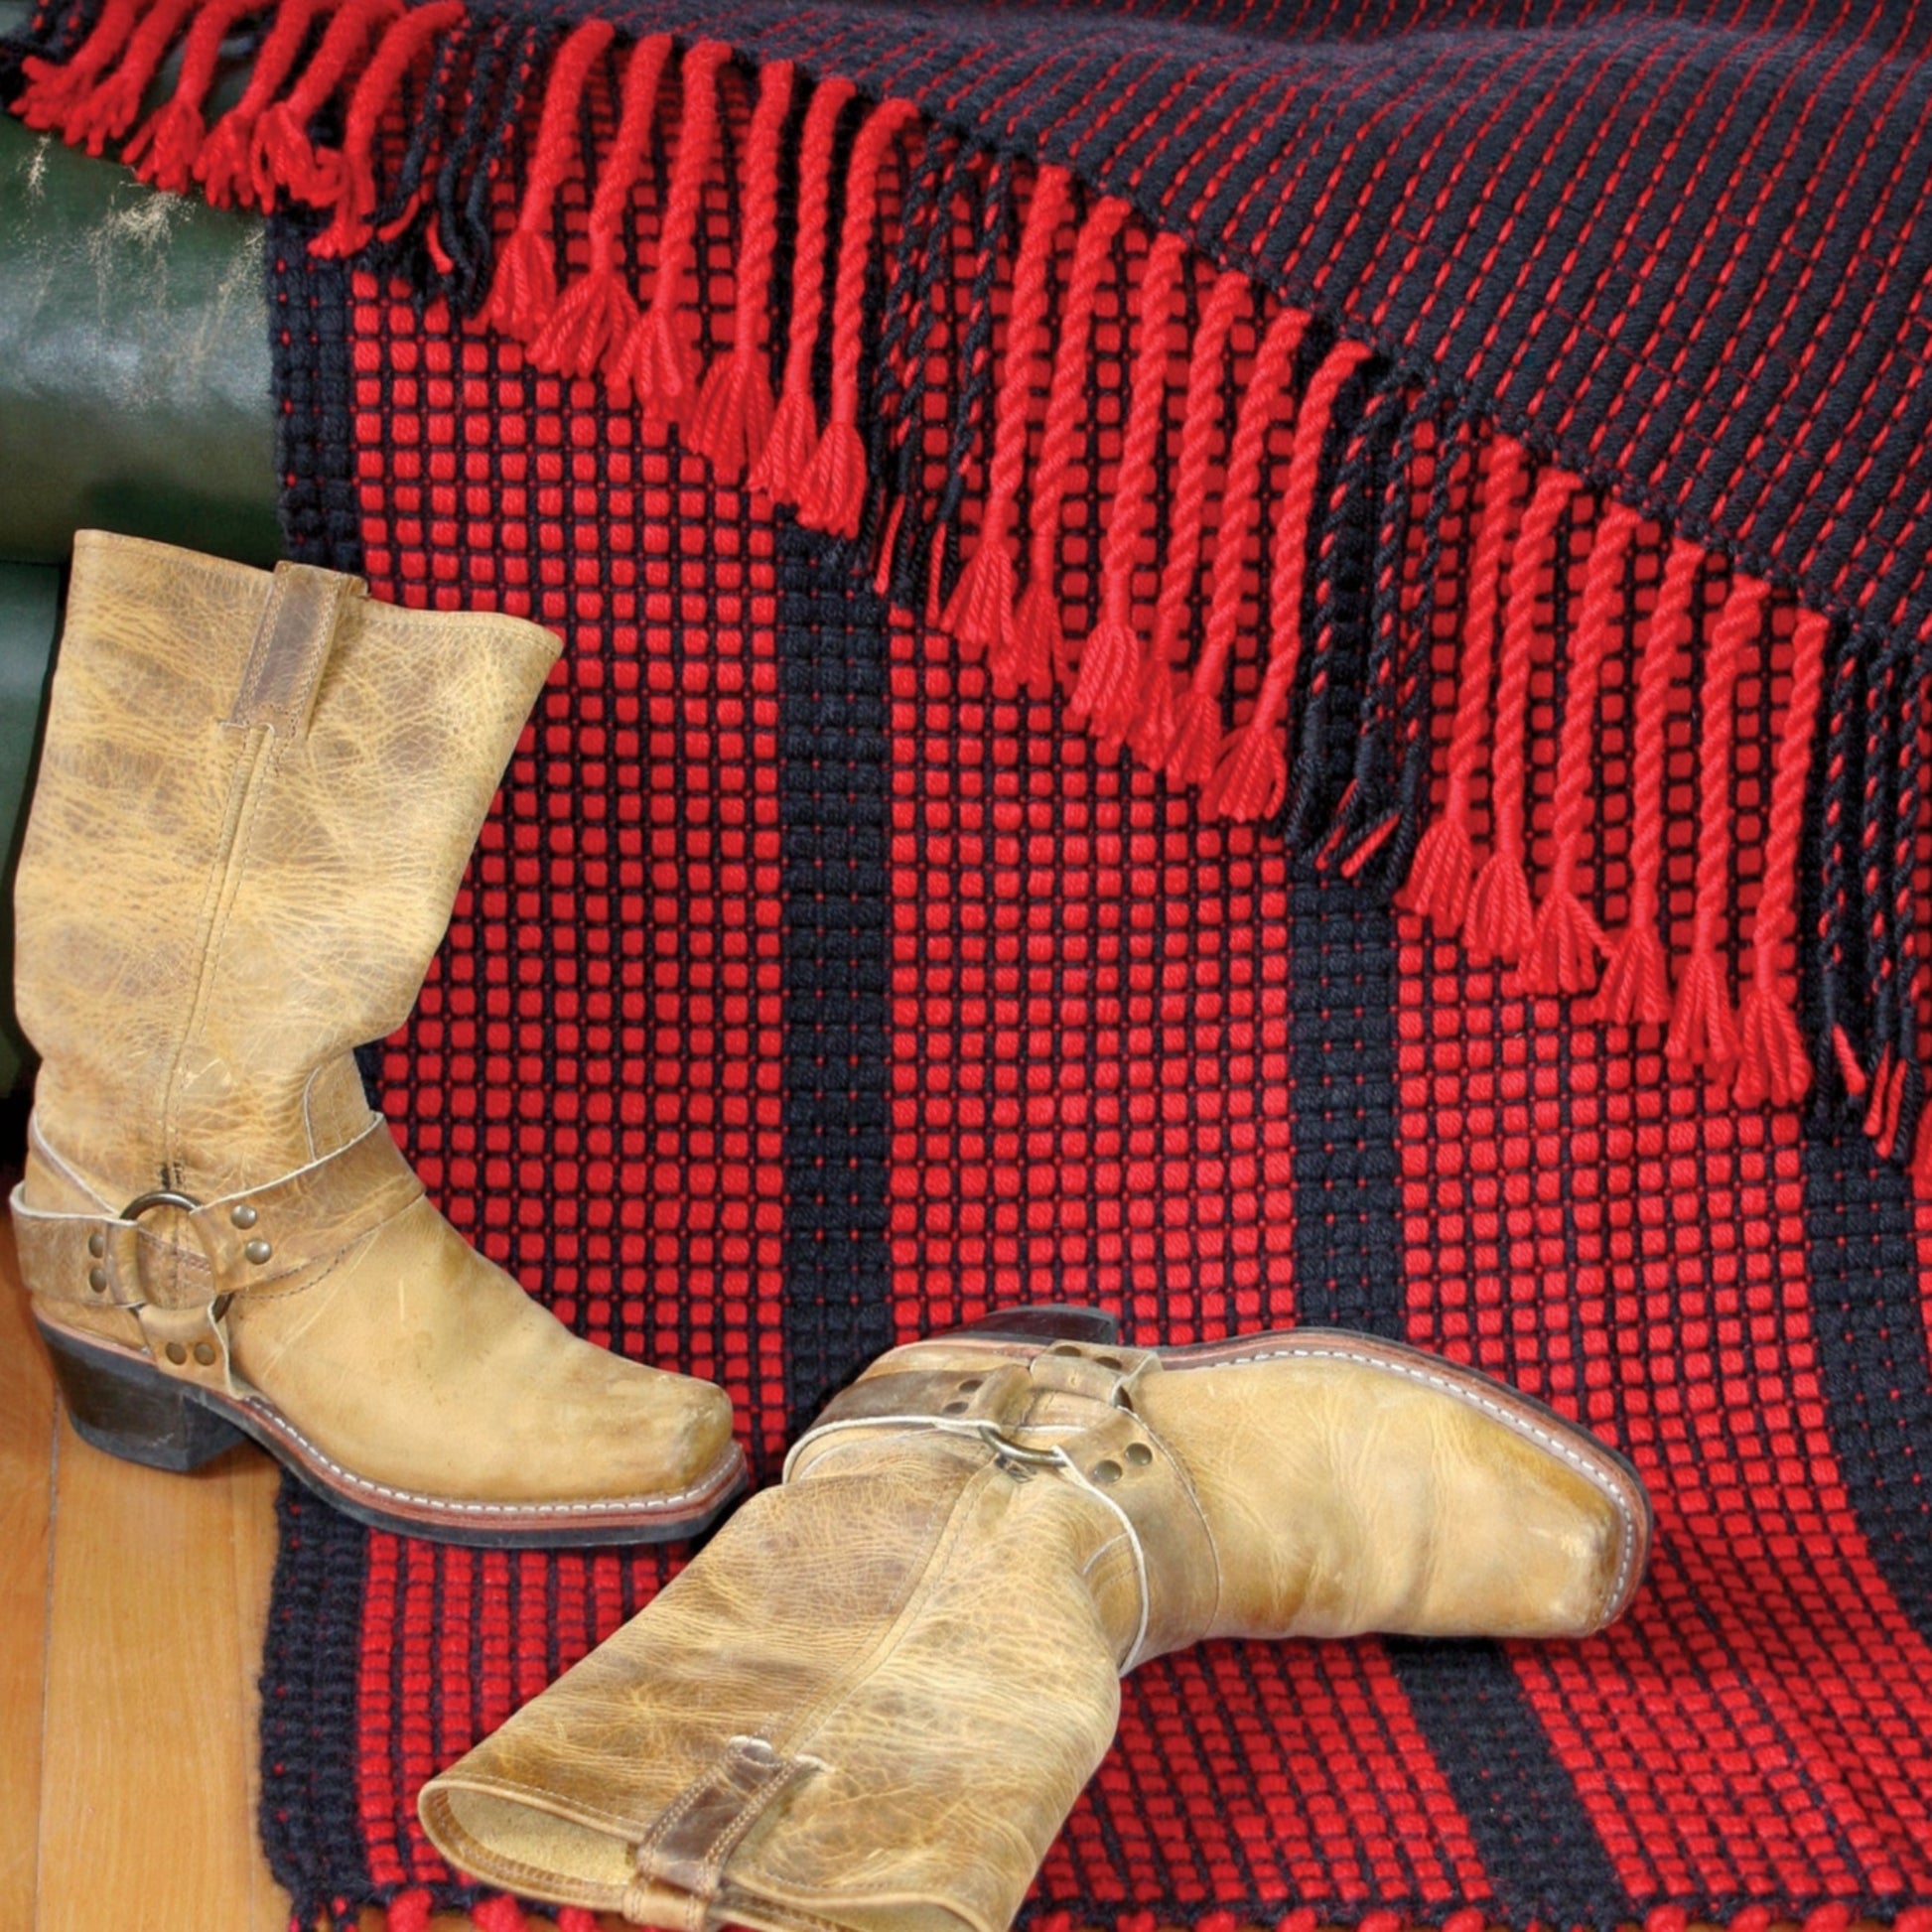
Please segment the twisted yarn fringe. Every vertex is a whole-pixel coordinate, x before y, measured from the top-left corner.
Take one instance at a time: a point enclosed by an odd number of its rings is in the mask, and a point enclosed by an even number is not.
[[[1516,991],[1582,997],[1602,1024],[1663,1031],[1670,1059],[1748,1105],[1857,1100],[1884,1151],[1932,1175],[1919,1116],[1918,1009],[1932,991],[1910,885],[1926,802],[1925,673],[1895,657],[1879,690],[1873,637],[1792,602],[1453,400],[1456,452],[1445,457],[1433,371],[1392,369],[1364,345],[1084,189],[1066,169],[964,147],[903,100],[866,101],[847,80],[772,64],[742,76],[724,44],[629,39],[600,20],[492,48],[489,86],[465,97],[474,23],[463,0],[107,0],[69,44],[24,58],[15,113],[97,153],[113,143],[155,184],[269,209],[299,201],[329,216],[316,249],[345,257],[395,242],[442,181],[517,183],[513,219],[467,264],[482,325],[521,344],[538,367],[588,377],[671,424],[719,473],[867,550],[881,579],[986,662],[997,697],[1065,695],[1104,757],[1147,764],[1229,820],[1286,819],[1313,863],[1388,876],[1404,908],[1503,968]],[[1415,517],[1390,470],[1426,474],[1428,555],[1453,494],[1461,609],[1401,561]],[[250,18],[261,34],[240,101],[207,124],[222,40]],[[1336,602],[1328,586],[1341,530],[1376,530],[1375,594]],[[1423,610],[1457,645],[1452,705],[1437,707],[1427,645],[1399,641]],[[1663,878],[1669,849],[1697,851],[1688,944],[1672,931]],[[1696,675],[1700,742],[1690,799],[1666,748]],[[1118,315],[1118,416],[1094,411],[1099,323]],[[584,172],[589,265],[564,274],[565,185]],[[1099,502],[1098,542],[1077,578],[1062,567],[1065,531]],[[1662,582],[1643,595],[1627,562],[1640,533],[1665,554]],[[1348,740],[1351,782],[1306,782],[1305,765]],[[467,309],[433,227],[419,269]],[[1739,714],[1789,639],[1780,703]],[[1591,533],[1580,587],[1569,586],[1571,531]],[[732,224],[729,280],[709,224],[722,205]],[[1601,827],[1628,826],[1622,864],[1605,868]],[[421,123],[405,158],[383,130],[413,111]],[[1737,809],[1744,774],[1768,774],[1757,810]],[[1708,621],[1699,595],[1720,572],[1727,598]],[[173,92],[140,119],[144,93],[173,69]],[[1547,826],[1535,823],[1537,771],[1551,772]],[[1363,426],[1393,407],[1400,433]],[[1628,670],[1632,702],[1607,701]]]

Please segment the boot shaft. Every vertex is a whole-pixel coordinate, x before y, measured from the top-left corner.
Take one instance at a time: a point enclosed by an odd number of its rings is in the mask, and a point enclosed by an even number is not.
[[[16,885],[18,1013],[43,1061],[35,1092],[38,1133],[89,1185],[116,1199],[161,1185],[205,1197],[250,1186],[343,1146],[368,1124],[349,1049],[393,1032],[413,1006],[500,773],[557,647],[549,633],[513,618],[408,612],[368,600],[358,580],[286,564],[272,574],[135,539],[79,535],[44,752]]]

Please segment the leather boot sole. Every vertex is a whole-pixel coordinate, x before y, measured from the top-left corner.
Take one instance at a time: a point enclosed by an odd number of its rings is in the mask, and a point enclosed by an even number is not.
[[[169,1377],[135,1351],[60,1327],[37,1315],[73,1428],[84,1442],[119,1458],[174,1472],[193,1471],[246,1438],[260,1446],[331,1506],[370,1528],[481,1548],[552,1548],[673,1541],[693,1537],[709,1526],[745,1485],[747,1467],[738,1446],[702,1481],[674,1495],[593,1502],[481,1503],[416,1494],[361,1477],[334,1462],[260,1395],[231,1396]]]

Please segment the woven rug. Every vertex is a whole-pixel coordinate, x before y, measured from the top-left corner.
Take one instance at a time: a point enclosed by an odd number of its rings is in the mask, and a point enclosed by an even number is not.
[[[396,1134],[455,1222],[585,1335],[724,1383],[760,1475],[825,1395],[886,1345],[1026,1299],[1099,1303],[1142,1344],[1318,1321],[1405,1337],[1511,1378],[1632,1454],[1659,1508],[1653,1576],[1626,1619],[1588,1643],[1205,1645],[1133,1675],[1119,1741],[1052,1852],[1027,1912],[1035,1926],[1610,1926],[1932,1924],[1932,1140],[1923,1123],[1928,955],[1932,96],[1925,24],[1910,9],[1479,2],[918,11],[872,6],[563,9],[474,0],[87,0],[52,6],[6,70],[17,113],[179,190],[266,208],[289,543],[408,604],[494,604],[556,626],[569,646],[516,756],[413,1022],[367,1062]],[[499,1932],[519,1914],[444,1868],[414,1825],[416,1788],[651,1597],[680,1554],[488,1555],[368,1534],[290,1488],[264,1674],[264,1838],[304,1922],[384,1901],[402,1929],[455,1902]]]

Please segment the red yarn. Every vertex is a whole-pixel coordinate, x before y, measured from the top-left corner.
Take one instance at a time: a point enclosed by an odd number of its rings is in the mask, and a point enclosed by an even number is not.
[[[276,207],[284,190],[314,207],[331,206],[344,190],[341,156],[316,151],[307,133],[308,125],[335,91],[372,34],[388,26],[400,11],[400,0],[346,0],[331,22],[318,51],[289,96],[259,114],[250,138],[251,205],[267,210]]]
[[[1747,990],[1738,1017],[1738,1066],[1732,1095],[1741,1105],[1795,1106],[1810,1088],[1812,1069],[1797,1023],[1795,977],[1785,960],[1797,929],[1797,876],[1801,855],[1803,814],[1817,715],[1822,695],[1824,650],[1830,622],[1813,612],[1799,611],[1793,632],[1792,680],[1773,774],[1760,892],[1752,923],[1753,983]]]
[[[1472,794],[1486,746],[1501,574],[1521,513],[1527,455],[1518,441],[1501,436],[1493,442],[1481,487],[1483,510],[1469,565],[1470,588],[1458,666],[1457,697],[1449,744],[1444,808],[1422,835],[1401,902],[1424,915],[1443,933],[1460,932],[1465,921],[1476,863],[1472,827]]]
[[[1137,759],[1155,770],[1165,769],[1172,756],[1178,723],[1178,701],[1183,688],[1173,668],[1157,654],[1151,654],[1142,671],[1128,741]]]
[[[584,377],[604,367],[620,404],[630,399],[622,373],[622,350],[636,316],[636,306],[621,269],[620,252],[634,184],[650,138],[663,68],[672,50],[670,36],[657,35],[636,44],[623,69],[618,125],[601,163],[587,226],[588,262],[586,272],[564,288],[528,348],[534,365],[560,374]]]
[[[1591,1012],[1598,1020],[1628,1026],[1665,1026],[1672,1013],[1671,975],[1659,927],[1659,888],[1663,865],[1663,820],[1666,782],[1666,733],[1677,658],[1692,629],[1692,606],[1706,554],[1699,546],[1679,540],[1670,549],[1645,636],[1635,708],[1635,739],[1631,777],[1630,902],[1627,925],[1611,947],[1609,962]]]
[[[1224,361],[1232,328],[1251,300],[1248,278],[1232,271],[1218,274],[1203,306],[1193,337],[1170,515],[1168,548],[1156,608],[1153,655],[1166,665],[1185,659],[1183,632],[1192,609],[1209,505],[1212,465],[1222,419]]]
[[[1734,695],[1742,649],[1757,633],[1768,587],[1760,580],[1737,577],[1713,627],[1706,651],[1700,701],[1702,725],[1698,767],[1700,814],[1691,958],[1679,987],[1666,1044],[1666,1055],[1681,1064],[1721,1071],[1736,1060],[1738,1045],[1729,994],[1719,955],[1720,931],[1729,891],[1730,825]]]
[[[187,40],[180,75],[173,96],[137,128],[124,150],[122,160],[150,185],[169,193],[186,194],[196,177],[196,165],[207,136],[203,107],[218,62],[221,42],[237,21],[258,8],[261,0],[215,0],[197,14]]]
[[[780,390],[769,437],[751,471],[751,487],[779,501],[794,504],[818,446],[819,432],[811,390],[811,366],[823,315],[832,148],[838,120],[855,91],[849,82],[835,77],[818,85],[807,111],[800,149],[800,203],[794,260],[790,331]]]
[[[778,173],[782,133],[791,103],[795,71],[789,62],[773,62],[760,70],[758,100],[747,136],[744,200],[731,351],[715,360],[706,377],[686,437],[692,447],[708,457],[724,483],[737,483],[764,446],[775,406],[766,367],[767,347],[763,339],[777,229]]]
[[[74,99],[60,128],[65,141],[83,146],[90,155],[100,157],[109,141],[120,138],[133,125],[144,96],[196,0],[159,0],[144,15],[109,69],[91,87]]]
[[[945,627],[968,649],[986,649],[995,692],[1010,697],[1024,683],[1035,698],[1051,693],[1050,665],[1022,664],[1014,631],[1018,571],[1010,546],[1045,349],[1049,280],[1059,229],[1070,207],[1070,179],[1062,169],[1041,167],[1035,179],[1016,258],[1002,379],[995,403],[993,449],[978,538],[944,614]]]
[[[1228,459],[1228,474],[1210,568],[1212,590],[1203,646],[1188,689],[1177,695],[1169,773],[1173,782],[1205,785],[1212,779],[1219,759],[1221,736],[1221,686],[1239,630],[1247,573],[1246,552],[1259,518],[1261,475],[1267,439],[1280,410],[1311,317],[1302,310],[1284,309],[1275,316],[1261,342],[1239,407]]]
[[[25,83],[12,111],[32,129],[48,132],[60,129],[92,89],[99,75],[119,57],[141,18],[140,0],[109,0],[96,24],[74,54],[60,63],[38,55],[28,57],[21,65]]]
[[[1602,666],[1622,614],[1625,562],[1639,522],[1636,512],[1612,503],[1603,510],[1592,542],[1578,621],[1572,634],[1553,799],[1553,846],[1551,870],[1523,973],[1524,987],[1533,992],[1575,994],[1592,989],[1606,944],[1603,931],[1577,892],[1576,875],[1587,830],[1593,761],[1595,711]]]
[[[1063,500],[1074,455],[1084,438],[1087,421],[1088,352],[1095,300],[1129,210],[1126,202],[1105,197],[1092,205],[1078,234],[1068,279],[1050,379],[1038,462],[1035,470],[1029,519],[1028,583],[1015,614],[1016,657],[1027,669],[1028,684],[1044,666],[1059,672],[1067,661],[1057,588],[1058,547]]]
[[[1084,724],[1099,738],[1104,756],[1116,755],[1131,726],[1139,703],[1144,651],[1133,625],[1133,585],[1143,539],[1153,520],[1157,453],[1166,426],[1171,321],[1184,263],[1184,245],[1177,236],[1161,235],[1152,243],[1133,305],[1136,321],[1127,416],[1102,550],[1100,574],[1101,619],[1083,646],[1070,709],[1073,722]]]
[[[867,478],[866,449],[858,428],[866,276],[874,238],[880,178],[889,149],[917,113],[909,100],[882,102],[866,119],[855,140],[847,173],[832,320],[831,390],[828,422],[799,486],[798,517],[807,526],[850,539],[859,534]]]
[[[1230,739],[1204,795],[1203,806],[1211,815],[1240,818],[1268,817],[1280,807],[1287,777],[1286,746],[1282,723],[1299,669],[1304,599],[1321,454],[1332,425],[1333,407],[1341,388],[1370,352],[1365,345],[1345,341],[1332,345],[1317,367],[1298,414],[1287,482],[1277,515],[1271,566],[1269,658],[1251,716]]]
[[[694,269],[703,191],[716,147],[719,71],[731,53],[724,43],[706,40],[685,55],[682,71],[682,115],[659,233],[656,265],[649,305],[630,330],[617,360],[606,366],[615,400],[626,404],[633,390],[646,413],[657,420],[684,425],[694,416],[705,374],[695,339],[696,317],[683,306],[684,288]]]
[[[385,1906],[385,1932],[427,1932],[432,1906],[431,1893],[419,1887],[396,1893]]]
[[[409,70],[432,49],[437,39],[458,26],[466,16],[465,0],[433,0],[431,4],[403,14],[388,29],[352,91],[339,162],[341,180],[332,222],[310,245],[317,256],[342,258],[356,252],[374,238],[372,219],[381,199],[373,165],[378,124],[395,99]],[[410,207],[397,217],[398,227],[409,219],[422,191],[419,186]]]
[[[523,198],[514,229],[498,249],[496,273],[479,319],[481,325],[527,344],[536,339],[557,301],[553,250],[550,237],[555,200],[576,150],[582,94],[593,67],[615,39],[615,30],[606,22],[592,18],[573,30],[558,50],[548,79]]]
[[[1465,945],[1474,961],[1499,960],[1512,966],[1522,960],[1535,933],[1528,884],[1524,815],[1530,691],[1544,572],[1555,567],[1557,530],[1580,483],[1573,474],[1553,466],[1538,478],[1510,559],[1495,703],[1492,765],[1491,850],[1472,884],[1464,930]]]
[[[498,1893],[479,1901],[470,1908],[470,1915],[479,1932],[527,1932],[527,1921],[515,1899]]]
[[[259,117],[282,87],[319,12],[333,10],[338,0],[286,0],[276,10],[274,23],[256,55],[250,78],[240,100],[216,124],[202,143],[194,159],[193,172],[210,206],[258,206],[251,166],[255,130]]]

